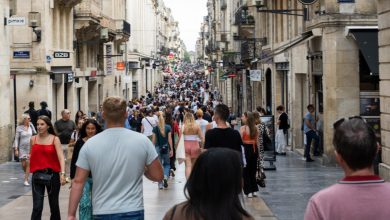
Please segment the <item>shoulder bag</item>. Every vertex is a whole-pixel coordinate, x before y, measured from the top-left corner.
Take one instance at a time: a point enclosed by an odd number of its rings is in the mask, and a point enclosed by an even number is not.
[[[184,129],[184,125],[183,125],[180,132],[180,136],[176,151],[176,159],[178,160],[179,164],[183,163],[185,160],[185,154],[184,137],[183,131]]]

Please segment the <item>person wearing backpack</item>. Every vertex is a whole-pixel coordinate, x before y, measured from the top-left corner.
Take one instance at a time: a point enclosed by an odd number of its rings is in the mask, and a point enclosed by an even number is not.
[[[279,155],[286,155],[287,138],[287,134],[288,130],[290,127],[288,121],[288,116],[285,110],[284,106],[281,105],[277,107],[277,111],[279,114],[278,120],[277,121],[278,129],[277,129],[275,138],[276,152]]]
[[[159,182],[158,187],[159,185],[159,189],[163,189],[168,187],[168,179],[170,171],[171,166],[170,165],[170,158],[173,157],[173,148],[171,132],[172,130],[170,125],[166,124],[165,125],[165,120],[163,112],[159,112],[158,120],[158,124],[153,129],[152,141],[155,146],[157,152],[159,156],[160,161],[163,166],[164,173],[164,177],[163,181]]]
[[[142,119],[141,123],[142,123],[141,129],[141,133],[148,137],[151,141],[152,140],[153,130],[154,127],[157,126],[157,122],[153,116],[153,113],[151,109],[147,109],[146,114],[146,116]]]

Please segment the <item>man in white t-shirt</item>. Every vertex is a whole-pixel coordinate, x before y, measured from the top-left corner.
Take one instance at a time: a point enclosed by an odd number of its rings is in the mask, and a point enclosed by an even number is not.
[[[124,128],[123,125],[127,117],[125,100],[118,97],[107,97],[103,104],[103,117],[106,123],[107,129],[89,139],[83,146],[80,152],[76,165],[77,166],[76,175],[73,181],[69,199],[68,220],[76,220],[76,212],[83,190],[83,185],[91,172],[93,182],[92,193],[93,219],[144,219],[143,190],[143,175],[153,181],[158,182],[163,180],[163,173],[161,164],[154,146],[146,137],[138,133]]]
[[[146,112],[146,117],[142,119],[141,124],[142,124],[141,129],[141,133],[148,137],[151,141],[153,133],[152,131],[155,126],[157,126],[157,122],[155,118],[153,116],[152,110],[149,110],[149,108]]]

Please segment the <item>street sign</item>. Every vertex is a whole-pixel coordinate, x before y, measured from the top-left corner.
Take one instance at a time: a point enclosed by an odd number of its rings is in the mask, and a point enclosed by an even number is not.
[[[7,18],[6,21],[6,25],[11,26],[21,26],[26,25],[26,18],[24,17],[10,17],[12,18]]]
[[[29,59],[30,57],[30,51],[14,51],[13,54],[13,58],[16,59]]]
[[[70,58],[70,52],[54,52],[54,53],[53,57],[56,58]]]

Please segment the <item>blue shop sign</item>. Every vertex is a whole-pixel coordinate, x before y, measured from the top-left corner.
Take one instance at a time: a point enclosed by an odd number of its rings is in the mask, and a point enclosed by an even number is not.
[[[30,51],[14,51],[13,54],[13,58],[29,59],[30,57]]]

